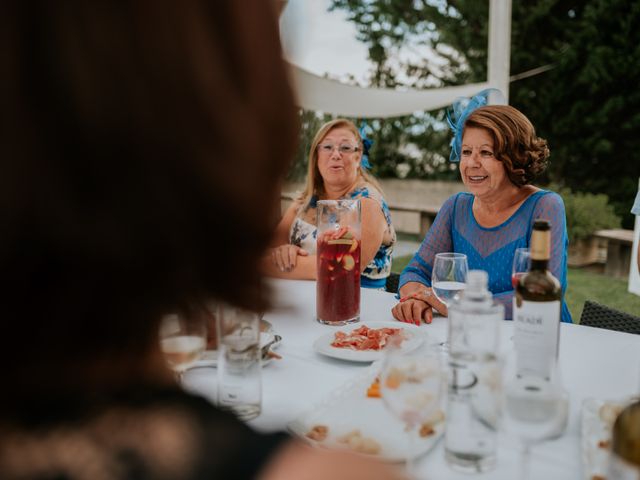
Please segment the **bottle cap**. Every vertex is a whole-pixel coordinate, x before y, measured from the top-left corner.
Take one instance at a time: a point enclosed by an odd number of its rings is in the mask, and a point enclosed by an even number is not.
[[[467,292],[483,292],[487,290],[488,280],[488,275],[486,271],[480,270],[470,270],[467,275],[466,288]]]
[[[549,231],[551,227],[550,222],[546,220],[542,219],[537,219],[534,221],[533,228],[536,230],[545,231]]]

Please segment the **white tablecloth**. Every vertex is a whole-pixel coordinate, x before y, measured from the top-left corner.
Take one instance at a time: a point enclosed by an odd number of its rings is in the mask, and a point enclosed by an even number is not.
[[[284,359],[274,361],[263,369],[263,410],[260,416],[248,423],[259,431],[272,431],[285,429],[287,424],[303,412],[326,397],[336,388],[365,370],[369,365],[336,360],[315,353],[312,347],[315,338],[335,329],[315,322],[315,282],[307,281],[273,280],[273,284],[277,309],[264,316],[284,339],[278,351]],[[618,399],[637,392],[640,387],[640,336],[562,323],[560,342],[560,365],[564,384],[570,395],[569,425],[565,434],[560,438],[535,446],[533,450],[531,479],[582,479],[579,420],[581,401],[588,397]],[[361,321],[380,321],[393,320],[390,311],[396,300],[392,294],[363,288],[361,298]],[[443,441],[418,461],[418,469],[429,479],[468,479],[469,475],[454,472],[445,463]],[[518,448],[511,439],[501,437],[498,452],[498,465],[494,471],[472,478],[513,479],[518,477]],[[199,368],[187,372],[185,380],[186,388],[215,400],[216,370],[211,368]],[[446,340],[448,319],[437,316],[432,324],[422,327],[432,336],[432,340]],[[502,351],[512,348],[512,324],[506,320],[502,326]]]

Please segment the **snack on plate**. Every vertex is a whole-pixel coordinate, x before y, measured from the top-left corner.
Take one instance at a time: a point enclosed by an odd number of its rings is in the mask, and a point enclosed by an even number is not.
[[[399,335],[397,345],[398,347],[405,338],[403,328],[386,328],[372,329],[363,324],[362,326],[348,333],[340,331],[335,333],[334,340],[331,344],[332,347],[341,348],[348,348],[354,350],[380,350],[385,347],[391,336]]]
[[[308,433],[307,431],[306,437],[310,439],[318,442],[322,442],[327,438],[329,429],[326,425],[314,425]]]
[[[425,423],[420,426],[419,432],[419,436],[422,437],[426,437],[434,434],[435,433],[435,429],[432,425],[428,423]]]
[[[428,421],[424,423],[429,423],[432,425],[439,423],[444,421],[445,418],[445,414],[443,410],[438,410],[432,414],[427,420]]]
[[[434,426],[435,425],[444,421],[445,415],[442,410],[437,410],[434,414],[429,417],[420,427],[419,432],[419,437],[425,437],[430,436],[436,433]]]
[[[363,436],[359,430],[354,430],[338,438],[338,443],[344,445],[355,452],[360,453],[374,455],[380,453],[381,447],[379,443],[372,438]]]
[[[379,377],[376,377],[367,390],[366,395],[371,398],[380,398],[382,397],[380,387],[380,381]]]

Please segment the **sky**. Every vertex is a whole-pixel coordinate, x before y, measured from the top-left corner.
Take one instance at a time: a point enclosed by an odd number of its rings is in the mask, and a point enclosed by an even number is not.
[[[342,77],[348,74],[353,75],[359,82],[366,83],[366,73],[370,67],[370,63],[367,59],[367,50],[364,44],[356,40],[356,30],[352,23],[346,21],[346,15],[342,10],[327,12],[330,0],[289,0],[281,18],[281,31],[284,51],[287,59],[307,70],[320,75],[328,73],[332,76]]]
[[[368,52],[365,44],[356,39],[357,31],[353,23],[347,20],[346,12],[340,9],[328,12],[332,0],[289,0],[280,20],[281,37],[286,58],[291,62],[311,72],[322,76],[326,74],[339,79],[351,74],[359,85],[370,85],[368,72],[372,71],[372,65],[368,58]],[[420,39],[408,36],[404,45],[395,51],[390,62],[407,61],[419,63],[428,58],[431,68],[436,68],[446,62],[437,52],[423,44]],[[404,69],[399,68],[396,79],[400,85],[413,84],[412,80],[406,77]],[[425,82],[434,88],[441,85],[436,79],[429,79]]]

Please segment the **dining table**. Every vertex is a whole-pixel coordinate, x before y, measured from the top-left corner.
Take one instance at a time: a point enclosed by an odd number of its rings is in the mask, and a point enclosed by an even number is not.
[[[286,431],[291,422],[345,384],[370,368],[370,363],[341,360],[318,353],[312,346],[317,339],[340,328],[319,323],[316,319],[316,281],[270,279],[269,284],[273,307],[263,316],[283,339],[276,352],[283,358],[271,362],[262,369],[262,411],[258,417],[246,423],[260,432]],[[530,479],[558,480],[590,478],[583,468],[580,425],[581,410],[584,399],[622,399],[638,393],[640,386],[640,335],[636,335],[571,324],[561,323],[558,364],[561,372],[563,385],[569,396],[568,424],[563,434],[557,438],[536,444],[531,452]],[[496,466],[490,472],[469,474],[453,470],[445,460],[444,437],[416,461],[416,470],[420,479],[512,479],[520,477],[520,446],[511,437],[499,431]],[[378,290],[362,288],[361,292],[360,323],[394,321],[391,310],[398,301],[394,294]],[[183,380],[185,389],[216,402],[216,368],[195,368],[187,372]],[[434,343],[446,341],[448,333],[448,318],[436,315],[431,323],[420,327]],[[500,352],[513,350],[513,325],[511,321],[502,321]]]

